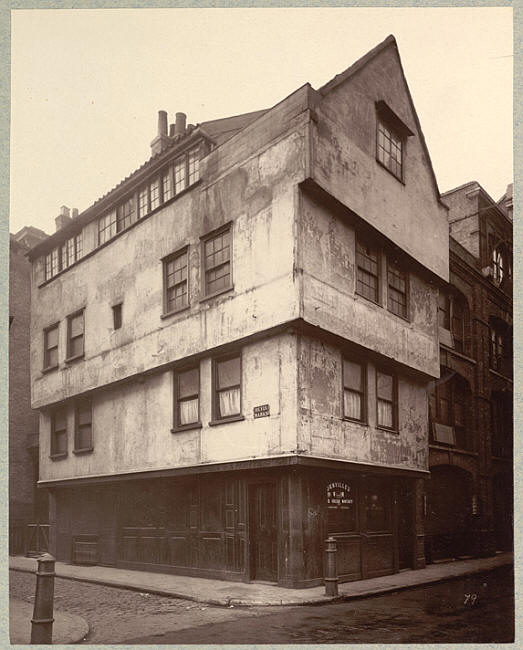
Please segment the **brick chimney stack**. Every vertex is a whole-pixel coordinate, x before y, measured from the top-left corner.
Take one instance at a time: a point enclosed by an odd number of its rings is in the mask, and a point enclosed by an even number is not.
[[[56,218],[55,216],[56,231],[60,230],[66,225],[71,222],[70,209],[66,206],[61,206],[60,213]]]
[[[151,153],[153,156],[161,152],[169,145],[170,141],[168,134],[168,117],[166,111],[160,110],[158,113],[158,133],[151,143]]]

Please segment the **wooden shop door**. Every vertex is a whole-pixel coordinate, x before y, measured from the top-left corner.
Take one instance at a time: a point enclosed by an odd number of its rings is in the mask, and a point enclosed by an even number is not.
[[[276,484],[260,484],[251,487],[250,522],[251,552],[251,579],[275,582],[277,578],[277,523]]]

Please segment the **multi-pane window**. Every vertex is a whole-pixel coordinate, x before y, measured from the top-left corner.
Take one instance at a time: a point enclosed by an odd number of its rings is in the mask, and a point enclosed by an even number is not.
[[[407,318],[407,274],[395,264],[389,262],[388,267],[388,310],[395,314],[404,318]]]
[[[228,289],[232,286],[231,275],[231,233],[229,229],[216,235],[204,239],[203,244],[204,289],[204,295],[210,295],[220,291]]]
[[[356,251],[357,272],[356,283],[356,292],[361,295],[375,302],[379,302],[379,261],[377,248],[358,241]]]
[[[169,313],[183,308],[188,305],[188,256],[187,249],[168,257],[164,261],[164,313]]]
[[[67,358],[70,359],[76,358],[84,354],[84,314],[83,310],[72,315],[67,318]]]
[[[132,197],[125,201],[122,205],[118,206],[117,215],[117,231],[120,232],[131,225],[133,219],[134,209],[134,198]]]
[[[401,138],[392,130],[379,120],[378,125],[377,152],[377,157],[380,162],[399,179],[402,180],[403,174],[403,143]]]
[[[158,177],[151,182],[149,187],[150,191],[150,209],[151,211],[159,207],[160,203],[160,181]]]
[[[355,362],[344,359],[343,362],[343,411],[344,417],[354,420],[363,421],[365,418],[365,369],[363,365]]]
[[[214,360],[214,419],[218,419],[241,415],[241,355]]]
[[[465,344],[464,327],[465,323],[464,316],[464,307],[462,301],[457,298],[453,298],[452,305],[451,329],[453,340],[453,345],[456,351],[463,353],[465,348]]]
[[[58,338],[59,326],[57,324],[44,330],[44,369],[54,368],[58,366]]]
[[[503,333],[498,329],[491,326],[490,333],[490,367],[496,370],[502,370],[505,353],[504,349],[505,345]]]
[[[75,451],[85,451],[93,449],[92,424],[92,408],[90,400],[82,400],[75,405]]]
[[[199,179],[199,163],[198,148],[189,151],[188,158],[189,182],[189,186],[195,182]]]
[[[183,190],[186,186],[186,162],[185,157],[175,160],[174,167],[175,193],[177,194]]]
[[[98,225],[99,229],[99,245],[104,243],[113,237],[114,237],[117,231],[117,225],[116,210],[113,210],[107,214],[99,219]]]
[[[162,175],[162,183],[163,201],[165,202],[172,198],[173,194],[172,180],[171,171],[169,167]]]
[[[449,296],[445,294],[440,291],[438,298],[438,320],[439,326],[445,329],[450,330],[450,300]]]
[[[174,426],[177,428],[199,423],[199,387],[200,383],[199,376],[199,368],[196,367],[175,373],[175,419]]]
[[[77,260],[81,258],[83,254],[83,243],[82,234],[81,232],[75,236],[76,260],[77,258]]]
[[[51,448],[50,450],[51,456],[61,456],[67,454],[67,413],[65,409],[57,409],[52,413],[51,420]]]
[[[456,446],[463,449],[471,449],[471,442],[467,428],[467,423],[470,395],[470,387],[466,381],[458,375],[449,374],[448,370],[441,368],[441,379],[437,382],[429,395],[430,414],[434,424],[431,431],[431,439],[435,442]]]
[[[140,218],[146,215],[149,211],[148,206],[148,188],[146,187],[139,191],[138,196],[138,212],[137,217]]]
[[[378,370],[376,374],[377,392],[377,426],[393,430],[397,429],[397,381],[395,376]]]

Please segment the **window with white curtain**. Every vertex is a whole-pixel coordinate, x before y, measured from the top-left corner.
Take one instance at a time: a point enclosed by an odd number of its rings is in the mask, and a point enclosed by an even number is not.
[[[199,424],[199,397],[200,387],[199,366],[184,370],[175,373],[175,420],[174,425],[175,429]]]
[[[241,357],[239,354],[234,356],[214,360],[214,419],[221,419],[241,415]]]
[[[361,421],[365,420],[365,370],[362,364],[344,359],[343,362],[343,414],[345,418]]]
[[[380,427],[393,430],[397,430],[397,381],[395,376],[378,370],[376,375],[377,393],[377,425]]]

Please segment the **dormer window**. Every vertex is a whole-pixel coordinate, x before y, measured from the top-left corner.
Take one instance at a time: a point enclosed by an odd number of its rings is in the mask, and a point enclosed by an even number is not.
[[[389,171],[399,179],[403,180],[403,141],[396,133],[382,122],[378,121],[377,157],[380,163],[386,167]]]
[[[406,124],[396,115],[386,103],[382,101],[376,102],[377,120],[376,156],[379,163],[382,165],[398,179],[403,182],[404,178],[404,168],[405,150],[406,138],[414,134]]]

